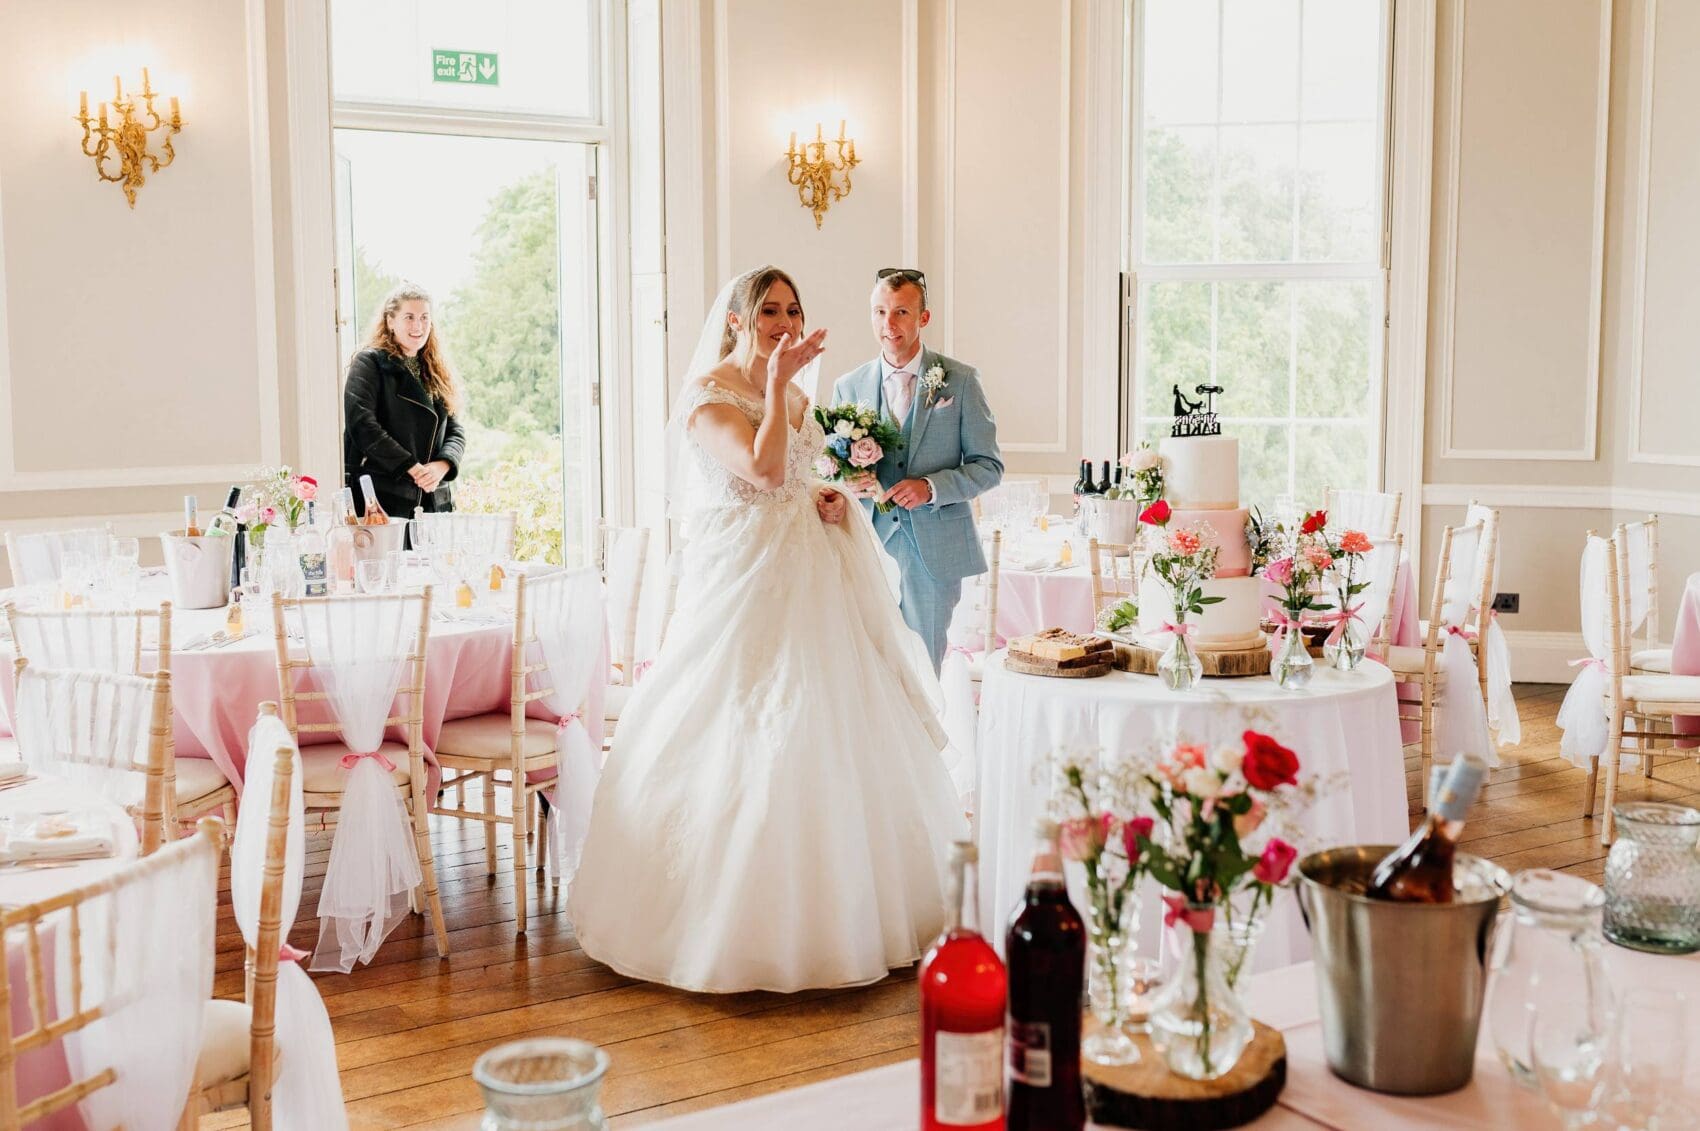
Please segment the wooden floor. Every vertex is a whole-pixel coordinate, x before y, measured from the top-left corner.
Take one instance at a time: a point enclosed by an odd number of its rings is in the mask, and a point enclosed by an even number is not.
[[[794,994],[695,995],[633,981],[610,972],[582,954],[547,887],[535,886],[529,934],[515,941],[506,836],[502,837],[502,869],[493,881],[484,874],[481,832],[444,819],[433,830],[452,957],[439,962],[422,919],[411,918],[388,940],[372,965],[316,979],[332,1020],[351,1125],[358,1128],[475,1128],[483,1105],[470,1073],[475,1058],[491,1045],[529,1035],[572,1035],[605,1047],[613,1060],[602,1094],[613,1127],[633,1126],[669,1114],[712,1106],[913,1057],[918,1036],[913,970],[864,989]],[[1513,870],[1537,866],[1561,869],[1599,880],[1604,860],[1595,821],[1578,817],[1584,775],[1559,759],[1555,716],[1563,688],[1520,685],[1524,742],[1491,777],[1465,831],[1468,848]],[[1700,768],[1693,760],[1661,766],[1655,780],[1624,776],[1623,799],[1700,800]],[[241,997],[241,944],[225,893],[221,896],[216,995]],[[328,853],[328,836],[311,838],[307,890],[291,942],[306,948],[315,942],[317,885]],[[1415,747],[1407,750],[1407,795],[1418,797]],[[240,1112],[205,1119],[204,1127],[244,1127]]]

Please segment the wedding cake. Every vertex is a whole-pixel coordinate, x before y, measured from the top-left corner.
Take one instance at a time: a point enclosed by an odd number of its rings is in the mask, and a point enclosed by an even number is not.
[[[1248,509],[1239,504],[1238,438],[1217,434],[1170,435],[1158,444],[1164,463],[1164,496],[1172,511],[1166,530],[1210,528],[1215,533],[1218,550],[1214,577],[1200,583],[1204,596],[1221,598],[1220,602],[1204,606],[1202,613],[1189,613],[1186,620],[1194,626],[1190,641],[1201,650],[1222,650],[1255,647],[1260,641],[1262,579],[1251,576],[1251,549],[1246,530]],[[1141,582],[1138,601],[1140,633],[1148,646],[1165,648],[1169,638],[1158,631],[1174,617],[1173,601],[1164,583],[1149,569]],[[1148,527],[1148,537],[1158,538],[1164,533]]]

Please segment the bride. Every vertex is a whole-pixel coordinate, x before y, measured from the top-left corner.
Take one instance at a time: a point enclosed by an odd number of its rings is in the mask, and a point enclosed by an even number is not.
[[[685,526],[684,568],[675,612],[660,653],[623,711],[615,744],[598,786],[568,910],[585,953],[628,976],[696,991],[794,990],[868,983],[917,960],[944,924],[942,875],[948,844],[967,834],[961,806],[940,754],[946,739],[936,719],[938,690],[924,645],[901,618],[869,519],[811,473],[825,440],[793,378],[813,376],[826,331],[805,335],[803,310],[791,277],[769,265],[727,283],[711,312],[672,422],[681,451],[672,507]]]

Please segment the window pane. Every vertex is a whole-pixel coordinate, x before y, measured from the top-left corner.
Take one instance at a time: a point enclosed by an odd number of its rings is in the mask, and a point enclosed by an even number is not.
[[[1366,420],[1373,406],[1370,385],[1371,359],[1378,283],[1366,282],[1308,283],[1296,285],[1297,321],[1297,414],[1302,417],[1354,417]]]
[[[1381,37],[1381,4],[1360,0],[1305,0],[1303,18],[1303,115],[1305,119],[1372,119],[1378,114],[1383,80]]]
[[[1364,490],[1371,489],[1373,466],[1370,459],[1369,425],[1300,424],[1296,430],[1296,468],[1293,494],[1308,506],[1319,506],[1324,487]]]
[[[1138,334],[1141,347],[1140,370],[1144,391],[1141,414],[1152,417],[1169,417],[1173,408],[1172,387],[1178,386],[1187,391],[1210,380],[1210,307],[1212,283],[1177,282],[1148,285],[1140,306],[1143,318]]]
[[[1144,184],[1144,253],[1148,262],[1173,263],[1203,262],[1210,260],[1212,247],[1211,202],[1216,131],[1210,127],[1156,128],[1146,131],[1143,154]]]
[[[1242,505],[1260,508],[1266,515],[1273,512],[1275,500],[1289,492],[1288,429],[1285,425],[1254,425],[1237,424],[1224,428],[1224,432],[1238,437]]]
[[[1218,285],[1218,317],[1215,383],[1225,390],[1217,401],[1221,417],[1284,417],[1288,415],[1291,328],[1289,284],[1272,282],[1225,282]]]
[[[1298,117],[1299,63],[1299,6],[1297,0],[1224,0],[1223,11],[1221,79],[1222,93],[1221,120],[1233,122],[1295,121]]]
[[[598,117],[596,91],[601,59],[592,0],[481,0],[476,5],[459,0],[331,0],[331,25],[334,98],[339,101],[545,114],[581,118]],[[441,61],[458,81],[438,80],[438,54],[453,56]]]
[[[1372,122],[1315,124],[1302,127],[1299,212],[1300,222],[1299,259],[1310,261],[1370,261],[1378,258],[1381,201],[1379,133]]]
[[[1219,246],[1215,260],[1263,262],[1290,260],[1293,248],[1293,195],[1297,129],[1290,125],[1267,126],[1224,126],[1221,130],[1221,197],[1219,205]]]
[[[1217,5],[1199,0],[1150,0],[1143,8],[1143,33],[1146,40],[1164,45],[1164,50],[1148,54],[1141,95],[1141,113],[1146,123],[1193,123],[1214,122],[1217,117]]]

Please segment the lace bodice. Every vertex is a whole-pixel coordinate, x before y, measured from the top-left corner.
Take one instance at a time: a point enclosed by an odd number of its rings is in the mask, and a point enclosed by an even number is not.
[[[824,449],[824,434],[810,411],[806,411],[800,428],[787,428],[787,451],[784,483],[776,489],[763,491],[732,472],[700,447],[693,434],[687,432],[690,461],[685,496],[688,511],[728,507],[781,505],[809,495],[814,475],[812,468]],[[682,405],[681,416],[687,424],[694,410],[705,404],[726,404],[738,409],[755,428],[765,419],[765,404],[711,381],[697,387]]]

